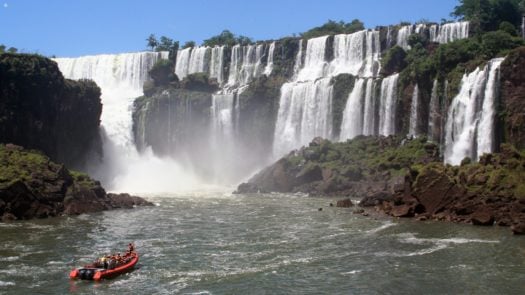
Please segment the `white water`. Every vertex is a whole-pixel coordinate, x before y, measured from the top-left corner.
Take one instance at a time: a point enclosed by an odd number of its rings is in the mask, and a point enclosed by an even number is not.
[[[357,79],[355,83],[354,87],[352,91],[349,95],[345,109],[343,115],[340,138],[341,141],[354,138],[354,137],[363,133],[363,107],[364,103],[363,101],[365,93],[365,88],[366,79]]]
[[[188,48],[179,50],[177,54],[177,60],[176,64],[175,73],[180,80],[181,80],[190,74],[199,73],[207,73],[209,69],[209,60],[208,56],[210,51],[210,47],[196,47],[194,48]]]
[[[365,101],[364,112],[363,131],[363,135],[375,135],[375,126],[376,128],[375,120],[376,108],[375,83],[375,79],[368,79],[366,84]]]
[[[482,154],[494,151],[495,138],[494,137],[494,125],[495,103],[499,78],[499,68],[503,60],[501,57],[490,61],[483,69],[479,68],[469,74],[463,76],[461,89],[459,94],[454,98],[448,110],[446,126],[445,149],[445,162],[456,165],[460,163],[463,158],[468,157],[477,161]]]
[[[260,77],[264,69],[261,61],[263,54],[264,44],[257,45],[245,45],[247,46],[236,45],[232,48],[231,61],[228,83],[228,87],[232,88],[246,85],[255,78]]]
[[[397,82],[400,74],[395,74],[390,76],[383,79],[381,86],[381,91],[379,113],[379,134],[386,136],[395,134],[396,131],[395,126],[395,120],[397,97]]]
[[[320,136],[324,138],[332,139],[332,91],[331,78],[337,75],[346,73],[361,77],[376,77],[379,71],[379,62],[380,48],[378,32],[365,30],[351,34],[342,34],[334,36],[333,51],[334,58],[330,63],[325,60],[328,35],[308,40],[303,65],[302,60],[302,42],[296,58],[294,78],[292,82],[286,83],[282,86],[279,108],[274,138],[274,156],[278,157],[309,142],[315,137]],[[348,126],[344,131],[343,137],[354,136],[363,132],[363,98],[362,91],[365,85],[365,80],[355,82],[362,89],[355,89],[352,101],[347,107],[347,117],[345,122]]]
[[[411,108],[409,126],[409,131],[408,135],[410,136],[417,137],[418,133],[418,123],[419,95],[419,88],[417,84],[414,88],[414,89],[412,97]]]
[[[148,150],[142,154],[138,153],[133,142],[131,113],[134,98],[141,96],[143,83],[148,79],[148,72],[158,59],[166,55],[161,53],[143,52],[123,54],[88,56],[76,58],[60,58],[54,59],[65,77],[71,79],[92,79],[98,84],[102,91],[102,102],[104,107],[101,118],[101,125],[105,132],[104,145],[104,162],[88,171],[101,180],[108,189],[114,191],[123,191],[136,193],[147,192],[179,191],[192,188],[197,184],[189,171],[185,171],[176,163],[169,159],[160,159],[156,157]]]
[[[439,107],[440,103],[439,101],[438,90],[439,84],[437,78],[435,81],[434,79],[431,95],[429,110],[428,133],[428,137],[430,141],[438,142],[440,138],[435,134],[439,133],[435,130],[439,127],[440,108]]]
[[[264,71],[264,75],[268,76],[272,73],[273,69],[273,65],[275,46],[275,42],[272,42],[270,45],[268,55],[267,64]]]
[[[436,29],[435,27],[434,32],[431,36],[431,40],[435,42],[442,43],[447,43],[455,41],[460,39],[464,39],[469,37],[469,22],[465,21],[463,22],[456,22],[444,24],[439,26],[438,33],[435,33]]]
[[[223,66],[224,60],[224,52],[225,46],[215,46],[212,50],[210,65],[209,71],[210,69],[209,77],[211,78],[215,78],[219,84],[220,85],[222,85],[224,81],[223,69],[224,65]]]
[[[402,26],[398,31],[397,39],[397,43],[396,44],[406,50],[410,49],[410,47],[408,43],[408,39],[411,34],[412,34],[413,26],[411,25],[405,25],[407,26]]]

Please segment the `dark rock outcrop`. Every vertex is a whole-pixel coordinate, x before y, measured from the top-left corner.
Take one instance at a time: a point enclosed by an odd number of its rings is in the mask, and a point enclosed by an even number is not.
[[[438,159],[438,153],[437,146],[427,143],[425,139],[421,139],[405,141],[401,138],[393,137],[366,137],[362,136],[344,143],[335,143],[319,138],[314,139],[308,146],[292,152],[272,165],[264,169],[245,184],[240,185],[236,192],[245,193],[253,192],[256,187],[257,191],[280,192],[301,192],[316,195],[332,195],[339,196],[343,195],[364,196],[368,197],[360,206],[369,206],[383,200],[391,199],[394,189],[403,180],[398,175],[404,175],[412,164],[432,162]]]
[[[121,208],[131,208],[137,205],[153,205],[143,199],[125,194],[116,195],[112,194],[107,194],[98,181],[94,181],[86,175],[78,172],[69,171],[61,164],[56,164],[44,155],[34,151],[28,151],[16,145],[0,145],[0,216],[3,221],[50,217],[62,215],[72,215]]]
[[[525,73],[525,47],[520,47],[509,54],[501,66],[501,100],[503,109],[499,111],[503,114],[501,125],[503,132],[501,141],[510,143],[520,149],[525,149],[525,85],[524,81]]]
[[[521,224],[525,224],[525,185],[523,181],[525,177],[525,156],[508,144],[502,144],[500,148],[501,153],[487,154],[481,157],[479,164],[464,160],[461,166],[445,166],[440,163],[432,163],[422,166],[408,174],[405,180],[404,189],[396,192],[393,199],[376,201],[378,208],[390,215],[397,217],[410,217],[415,216],[457,222],[471,223],[475,225],[490,225],[513,226],[513,232],[520,232]]]
[[[88,156],[93,150],[101,154],[101,143],[99,133],[99,126],[102,107],[100,99],[101,92],[98,86],[93,82],[88,80],[74,81],[64,79],[55,62],[42,56],[23,54],[0,54],[0,143],[14,143],[29,148],[42,150],[55,161],[62,162],[71,167],[83,167]]]

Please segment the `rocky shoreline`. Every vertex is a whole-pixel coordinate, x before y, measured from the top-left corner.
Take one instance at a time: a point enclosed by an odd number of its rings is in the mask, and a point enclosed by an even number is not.
[[[514,234],[525,234],[525,185],[522,180],[525,179],[525,155],[508,144],[502,144],[499,153],[482,155],[478,164],[467,158],[458,166],[444,165],[439,157],[439,151],[436,145],[421,138],[411,140],[397,137],[359,137],[344,143],[334,143],[317,138],[308,146],[292,152],[256,175],[246,183],[239,185],[237,193],[300,192],[315,196],[362,197],[359,206],[363,208],[373,208],[390,216],[413,218],[420,220],[439,220],[478,225],[489,225],[510,226]],[[349,203],[342,200],[336,205],[340,207],[349,207]]]
[[[3,168],[0,172],[0,220],[4,222],[15,220],[25,220],[35,218],[44,218],[65,215],[74,215],[116,209],[126,209],[138,206],[149,206],[154,205],[139,197],[131,196],[127,194],[115,194],[107,193],[98,181],[93,180],[86,174],[68,170],[64,165],[52,162],[48,157],[36,151],[30,151],[12,144],[0,145],[0,164]]]

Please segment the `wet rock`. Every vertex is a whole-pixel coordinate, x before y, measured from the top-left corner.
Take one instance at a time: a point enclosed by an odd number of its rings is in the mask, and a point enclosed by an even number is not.
[[[522,223],[515,224],[511,226],[511,231],[512,229],[513,234],[518,235],[524,235],[525,233],[525,222],[520,222]]]
[[[414,216],[414,210],[412,206],[406,204],[402,204],[404,205],[394,206],[390,212],[390,216],[391,215],[395,217],[410,217]]]
[[[359,206],[364,207],[370,207],[379,205],[384,202],[387,201],[391,201],[393,197],[394,196],[390,193],[385,191],[380,191],[367,196],[360,201]]]
[[[345,198],[347,199],[339,200],[337,201],[336,206],[336,207],[349,208],[355,206],[349,198]]]
[[[366,211],[362,208],[357,208],[359,209],[355,209],[353,212],[353,214],[361,214],[365,212]]]
[[[494,217],[492,212],[488,210],[479,210],[472,214],[471,219],[471,220],[474,225],[489,226],[490,226],[494,224]]]

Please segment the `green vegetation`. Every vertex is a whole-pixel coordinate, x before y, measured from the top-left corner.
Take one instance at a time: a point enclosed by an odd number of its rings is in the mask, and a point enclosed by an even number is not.
[[[194,47],[196,46],[196,43],[193,41],[188,41],[182,46],[182,50],[183,49]]]
[[[520,10],[525,8],[525,1],[521,0],[460,0],[458,5],[451,14],[453,16],[470,21],[472,28],[475,33],[479,33],[499,30],[501,22],[506,22],[514,26],[515,28],[521,26],[521,13],[525,11]]]
[[[212,37],[208,39],[204,40],[203,45],[211,47],[218,46],[222,45],[233,46],[236,44],[246,45],[254,43],[253,42],[249,37],[243,36],[241,35],[237,36],[228,30],[223,30],[220,34]]]
[[[382,174],[387,171],[392,175],[403,175],[408,172],[411,166],[417,164],[422,164],[428,161],[437,161],[437,146],[428,142],[424,137],[413,140],[404,140],[400,137],[373,137],[359,136],[353,139],[343,142],[333,143],[325,139],[317,145],[311,145],[302,151],[302,156],[296,154],[286,158],[290,165],[314,164],[318,165],[322,168],[327,168],[339,175],[343,180],[346,178],[352,180],[360,179],[361,177],[372,178]]]
[[[337,22],[332,20],[329,20],[324,24],[318,27],[316,27],[305,32],[300,34],[302,38],[308,39],[326,35],[343,34],[348,34],[363,30],[365,29],[363,22],[357,19],[353,19],[350,23],[346,23],[342,21]]]
[[[179,80],[173,72],[174,67],[174,63],[170,60],[165,60],[161,59],[156,62],[149,72],[150,76],[153,80],[155,86],[162,86],[166,85],[170,82]]]
[[[9,47],[8,49],[5,45],[1,44],[0,45],[0,54],[8,52],[6,53],[17,53],[18,51],[18,49],[14,47]]]

